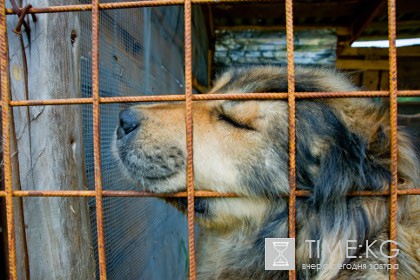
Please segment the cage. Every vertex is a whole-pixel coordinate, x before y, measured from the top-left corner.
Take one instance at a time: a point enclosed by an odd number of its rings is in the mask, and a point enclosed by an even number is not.
[[[1,62],[3,181],[0,197],[2,229],[0,277],[15,279],[174,279],[195,279],[195,244],[199,229],[194,222],[194,197],[236,196],[231,194],[194,190],[193,161],[192,102],[200,100],[239,99],[287,99],[289,107],[289,238],[295,238],[296,197],[308,196],[308,192],[296,189],[295,100],[304,98],[356,97],[360,96],[388,98],[390,104],[392,139],[397,137],[397,122],[412,128],[419,144],[419,88],[416,65],[420,53],[417,45],[396,49],[396,38],[419,37],[420,4],[405,0],[373,1],[295,0],[278,1],[202,0],[161,0],[120,2],[106,1],[19,1],[1,1],[0,29],[1,35]],[[187,151],[187,186],[185,192],[163,195],[145,192],[139,184],[127,182],[116,166],[111,149],[119,112],[135,102],[183,101],[186,105]],[[208,91],[216,74],[228,66],[243,66],[252,64],[270,64],[287,65],[289,92],[281,94],[233,94],[223,97],[204,93]],[[294,65],[327,65],[347,71],[364,90],[345,93],[318,92],[309,96],[294,91]],[[391,167],[392,183],[388,192],[376,194],[390,197],[390,239],[396,240],[396,209],[399,195],[420,195],[419,189],[397,190],[397,150],[393,145]],[[184,216],[161,200],[158,196],[185,197],[188,201],[188,217]],[[354,48],[350,45],[357,40],[385,39],[390,41],[388,49]],[[296,279],[296,271],[289,271],[289,279]],[[396,270],[391,268],[390,279],[396,279]],[[355,195],[376,195],[371,192],[360,192]]]

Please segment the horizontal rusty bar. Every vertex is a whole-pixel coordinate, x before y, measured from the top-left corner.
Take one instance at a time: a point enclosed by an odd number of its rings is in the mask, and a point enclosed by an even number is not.
[[[103,191],[104,195],[105,196],[120,197],[124,197],[128,196],[133,197],[187,197],[187,192],[181,192],[169,194],[158,194],[158,196],[155,194],[149,192],[133,191]],[[237,197],[237,195],[232,193],[221,193],[209,191],[195,191],[194,196],[197,197]]]
[[[28,190],[30,191],[24,190],[17,190],[12,193],[14,197],[94,197],[95,195],[95,191],[83,190],[75,191],[77,190]],[[1,197],[1,192],[0,195]]]
[[[352,91],[350,92],[296,92],[296,98],[300,99],[313,98],[329,98],[352,97],[389,97],[389,91]],[[402,90],[397,92],[399,97],[420,97],[420,90]]]
[[[279,99],[287,99],[287,93],[232,93],[228,94],[197,94],[193,95],[193,100],[197,101],[212,100],[253,100],[251,99],[259,100],[274,99],[272,100]]]
[[[92,104],[93,100],[92,98],[69,98],[67,99],[57,99],[35,100],[24,100],[10,101],[9,105],[13,107],[24,106],[33,106],[54,105],[67,105],[88,104]]]
[[[197,101],[212,100],[270,100],[287,99],[287,93],[234,93],[230,94],[193,94],[193,100]],[[296,92],[296,99],[327,98],[362,97],[389,97],[389,91],[354,91],[352,92]],[[99,102],[103,104],[112,103],[123,103],[146,102],[158,102],[181,101],[185,101],[185,95],[169,95],[137,96],[107,97],[101,97]],[[10,106],[14,107],[23,106],[63,105],[90,104],[93,102],[93,98],[71,98],[67,99],[57,99],[35,100],[20,100],[10,101]],[[404,90],[402,91],[398,91],[398,97],[420,97],[420,90]]]
[[[152,96],[135,96],[113,97],[101,97],[100,99],[100,103],[117,103],[144,102],[161,101],[165,102],[166,101],[184,101],[185,99],[185,95],[156,95]]]
[[[398,195],[420,195],[420,188],[415,188],[417,189],[403,189],[405,190],[398,189],[397,192]]]
[[[397,93],[398,97],[420,97],[420,90],[397,90]]]
[[[14,197],[95,197],[95,191],[86,190],[80,191],[82,190],[35,190],[27,191],[17,190],[12,193]],[[103,196],[112,197],[187,197],[187,192],[167,193],[160,194],[142,191],[129,191],[107,190],[103,190]],[[210,191],[200,191],[198,190],[193,194],[197,197],[240,197],[239,195],[232,193],[222,193]],[[348,193],[348,196],[385,196],[389,195],[389,191],[356,191]],[[398,190],[398,195],[420,195],[420,187],[415,189],[408,189]],[[302,190],[296,190],[296,196],[301,197],[305,197],[310,195],[310,191]],[[0,191],[0,197],[5,197],[5,191]],[[284,197],[289,196],[286,194],[280,196]]]
[[[38,190],[24,191],[18,190],[20,191],[13,191],[13,196],[18,197],[95,197],[95,191],[85,190],[84,191],[78,190],[66,190],[48,191]],[[128,191],[106,190],[102,191],[103,196],[112,197],[187,197],[187,192],[169,193],[164,193],[160,194],[142,191]],[[220,193],[209,191],[196,191],[195,196],[198,197],[234,197],[238,195],[232,194]],[[5,195],[5,191],[0,191],[0,197]]]
[[[99,10],[120,9],[138,8],[145,7],[169,6],[174,5],[183,5],[185,1],[181,0],[154,0],[150,1],[137,1],[125,2],[103,3],[99,3]],[[52,13],[67,12],[88,11],[92,10],[92,4],[82,4],[80,5],[63,5],[59,6],[39,7],[34,7],[29,9],[28,13],[32,14],[41,13]],[[276,2],[272,0],[192,0],[191,2],[194,4],[215,4],[232,3],[239,2],[243,3],[246,2]],[[11,8],[6,9],[6,14],[10,15],[15,13]]]

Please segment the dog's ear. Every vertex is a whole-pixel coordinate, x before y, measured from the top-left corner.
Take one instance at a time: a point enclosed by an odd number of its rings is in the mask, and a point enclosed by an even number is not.
[[[348,192],[352,191],[367,190],[378,190],[382,189],[388,185],[390,180],[390,174],[388,169],[380,164],[379,157],[383,156],[383,148],[386,137],[382,127],[379,126],[373,133],[370,139],[363,139],[363,137],[351,132],[340,122],[335,124],[334,130],[334,135],[330,141],[326,152],[321,156],[319,164],[319,171],[314,179],[314,183],[311,200],[314,206],[319,209],[324,205],[334,203],[345,198]]]
[[[384,164],[382,157],[387,158],[388,139],[381,125],[372,130],[372,135],[365,137],[351,131],[338,119],[334,120],[334,116],[328,116],[330,126],[328,130],[330,134],[325,151],[319,159],[319,170],[315,177],[308,211],[318,222],[308,224],[309,232],[316,233],[311,239],[319,240],[319,247],[320,255],[317,260],[321,264],[325,264],[324,268],[318,272],[317,279],[330,279],[338,273],[337,267],[332,264],[346,263],[352,260],[346,256],[356,256],[360,254],[361,248],[365,243],[383,224],[387,216],[387,204],[385,199],[381,197],[375,197],[368,200],[360,197],[347,197],[348,192],[360,190],[379,190],[389,185],[390,177],[389,171]],[[352,249],[346,251],[347,241],[352,241]]]

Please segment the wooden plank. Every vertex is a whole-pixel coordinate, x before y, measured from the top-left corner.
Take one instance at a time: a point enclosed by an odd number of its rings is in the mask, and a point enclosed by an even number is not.
[[[265,25],[215,25],[215,29],[219,30],[240,31],[252,30],[255,31],[285,31],[285,25],[269,25],[271,26]],[[332,29],[336,30],[337,34],[344,35],[350,35],[350,30],[347,26],[326,24],[316,24],[308,25],[310,24],[301,25],[297,24],[294,26],[294,30],[311,30],[328,29]]]
[[[17,261],[17,268],[19,275],[20,280],[26,279],[30,280],[30,277],[28,247],[26,235],[26,226],[24,214],[23,202],[22,198],[14,198],[15,222],[15,235],[16,239]],[[14,190],[21,190],[20,171],[18,157],[18,146],[15,127],[14,123],[12,123],[11,128],[11,155],[12,177],[12,185]],[[10,119],[13,120],[13,109],[10,112]]]
[[[378,90],[379,82],[379,71],[373,70],[368,70],[363,73],[363,81],[362,85],[363,89],[368,90]]]
[[[23,280],[30,279],[29,274],[29,267],[28,254],[26,242],[25,224],[24,222],[22,204],[22,198],[14,198],[15,239],[16,245],[16,253],[19,258],[17,258],[17,268],[19,279]],[[8,268],[8,249],[7,230],[5,201],[3,198],[0,202],[0,224],[2,239],[0,243],[2,243],[4,251],[1,251],[0,254],[4,254],[0,258],[4,262],[0,263],[0,279],[9,279],[10,277]],[[10,131],[10,137],[11,141],[10,145],[11,155],[12,177],[12,185],[14,190],[21,190],[19,175],[19,167],[17,159],[16,147],[17,147],[15,130],[13,124],[12,125]],[[0,178],[4,178],[3,167],[0,172]],[[4,182],[2,179],[0,189],[4,191]],[[10,119],[13,119],[13,109],[10,112]],[[0,156],[0,162],[3,162],[3,153]],[[0,136],[1,134],[2,128],[0,128]]]
[[[340,54],[340,58],[348,56],[375,56],[388,57],[389,53],[388,48],[361,48],[345,47]],[[408,47],[401,47],[397,48],[397,56],[402,57],[420,57],[420,46],[410,46]]]
[[[16,157],[20,173],[15,181],[20,181],[22,190],[57,190],[69,189],[80,190],[87,187],[84,164],[84,159],[81,106],[41,106],[28,108],[17,108],[13,110],[16,128],[17,152]],[[95,274],[95,268],[87,198],[29,198],[23,200],[22,211],[25,227],[24,236],[27,248],[29,265],[25,268],[29,271],[30,279],[92,279]],[[61,13],[40,15],[36,23],[30,22],[33,31],[31,44],[25,48],[28,64],[28,97],[32,99],[66,98],[81,97],[80,90],[80,13]],[[10,33],[11,94],[14,100],[25,100],[25,84],[20,41],[16,34]],[[47,1],[35,0],[30,3],[35,6],[46,6],[62,4],[60,0]],[[8,17],[8,26],[16,25],[17,17]],[[19,268],[19,279],[25,279],[24,268]],[[18,250],[18,260],[26,257]],[[77,0],[70,0],[66,4],[78,4]],[[75,37],[71,40],[72,33],[79,37]]]
[[[338,59],[336,62],[336,68],[339,69],[351,69],[372,70],[384,70],[388,69],[388,64],[389,66],[388,60],[373,60],[353,59]]]
[[[389,90],[389,71],[381,71],[380,76],[380,81],[379,90]]]
[[[214,14],[216,19],[220,17],[231,18],[278,18],[284,15],[284,2],[280,1],[272,1],[274,2],[248,3],[242,4],[238,3],[218,5],[214,5]],[[295,14],[297,18],[310,17],[322,17],[334,15],[335,18],[353,16],[353,11],[359,4],[361,0],[341,0],[343,1],[313,2],[296,2],[293,6]]]
[[[398,21],[398,28],[406,29],[411,28],[418,29],[418,28],[420,25],[420,20],[400,20],[402,21]],[[371,31],[372,30],[381,29],[385,26],[387,26],[387,22],[373,22],[365,29]],[[385,32],[387,31],[385,30],[384,30]],[[399,34],[398,37],[400,37]]]
[[[356,17],[352,22],[350,27],[351,35],[349,41],[350,44],[358,39],[365,29],[373,20],[377,15],[385,10],[386,6],[386,0],[372,0],[367,2],[362,1],[362,6],[357,9],[359,12]]]

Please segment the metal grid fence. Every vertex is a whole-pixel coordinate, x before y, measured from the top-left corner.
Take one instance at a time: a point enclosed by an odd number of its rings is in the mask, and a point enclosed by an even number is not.
[[[11,279],[17,279],[13,197],[94,197],[96,204],[96,215],[100,279],[106,279],[105,243],[104,236],[103,197],[188,197],[188,228],[189,240],[188,249],[190,261],[189,271],[191,279],[195,279],[196,269],[194,235],[194,197],[216,197],[237,196],[233,194],[225,194],[207,191],[194,191],[193,156],[193,136],[192,101],[197,100],[238,100],[287,99],[289,107],[289,182],[290,186],[289,201],[289,237],[294,238],[296,234],[296,197],[310,195],[307,191],[296,190],[296,150],[295,103],[296,99],[311,98],[360,97],[390,97],[391,155],[391,184],[389,190],[381,192],[361,191],[348,194],[354,196],[390,196],[390,240],[397,240],[397,195],[420,195],[420,189],[398,190],[397,165],[398,148],[397,144],[397,97],[406,96],[420,96],[420,90],[397,91],[396,23],[396,0],[388,0],[389,65],[390,91],[320,92],[307,93],[295,92],[294,83],[293,14],[293,0],[285,0],[287,45],[288,93],[265,93],[231,94],[219,95],[215,94],[197,95],[192,93],[192,35],[191,18],[192,4],[212,4],[232,2],[259,2],[244,0],[161,0],[108,3],[99,3],[99,0],[93,0],[91,4],[42,7],[27,7],[19,9],[19,13],[49,13],[87,11],[91,10],[92,18],[92,97],[84,98],[12,101],[9,96],[10,84],[6,16],[17,13],[5,7],[5,0],[0,0],[0,43],[2,128],[4,164],[4,176],[5,190],[0,192],[0,197],[6,197],[7,239],[9,246],[9,271]],[[100,138],[100,105],[106,103],[139,102],[148,102],[151,101],[185,101],[186,110],[187,162],[187,191],[173,194],[159,194],[137,191],[111,191],[102,189]],[[185,37],[185,95],[179,95],[119,97],[101,97],[99,93],[99,11],[107,9],[138,8],[171,5],[184,5]],[[10,127],[12,123],[9,113],[13,106],[68,105],[71,104],[91,104],[93,113],[93,135],[95,190],[75,191],[12,191],[10,143]],[[396,279],[397,272],[393,265],[390,271],[390,279]],[[296,279],[296,271],[289,271],[289,279]],[[392,257],[391,264],[397,264],[397,259]],[[397,244],[391,243],[391,251]]]
[[[184,32],[183,7],[179,6],[151,7],[132,9],[101,10],[99,22],[99,44],[100,48],[99,77],[100,97],[151,95],[166,92],[183,94],[184,68],[183,37]],[[146,198],[108,197],[103,200],[105,247],[107,275],[109,279],[184,279],[188,272],[188,258],[186,250],[187,237],[186,216],[163,201],[154,197]],[[120,111],[132,105],[128,103],[101,104],[100,113],[102,186],[104,190],[142,190],[142,186],[132,183],[119,174],[115,159],[112,155],[111,148],[115,135],[115,126]],[[80,30],[78,38],[80,49],[82,97],[91,97],[92,72],[91,67],[91,13],[89,12],[45,14],[37,22],[53,17],[63,17],[80,18]],[[193,7],[193,42],[194,62],[193,69],[195,76],[203,82],[207,77],[206,69],[208,43],[205,35],[199,35],[197,28],[204,24],[202,7]],[[93,137],[92,124],[92,106],[85,103],[82,107],[83,124],[83,145],[85,149],[85,168],[89,190],[94,190]],[[90,197],[89,202],[89,213],[94,261],[98,262],[95,197]],[[96,265],[96,274],[99,279],[99,267]]]

